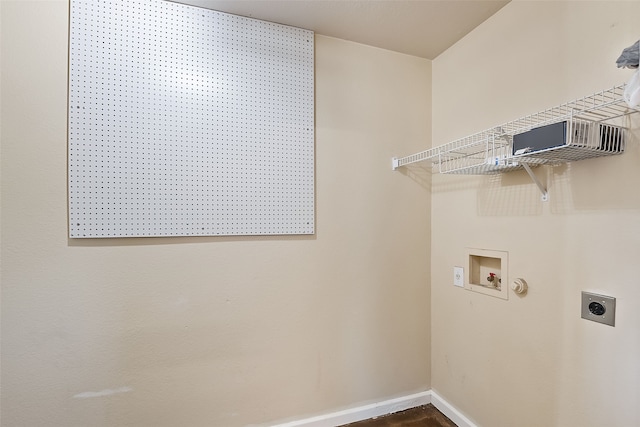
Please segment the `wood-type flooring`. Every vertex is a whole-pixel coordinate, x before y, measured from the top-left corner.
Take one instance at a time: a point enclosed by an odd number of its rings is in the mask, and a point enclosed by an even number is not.
[[[453,422],[436,409],[433,405],[429,404],[388,415],[378,417],[371,419],[349,424],[341,427],[458,427]]]

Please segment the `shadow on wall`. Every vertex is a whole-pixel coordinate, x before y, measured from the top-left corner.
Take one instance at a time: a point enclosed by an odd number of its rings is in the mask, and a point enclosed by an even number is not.
[[[541,193],[525,171],[517,171],[482,177],[479,181],[477,196],[478,216],[522,216],[541,215],[547,202],[551,214],[561,215],[581,212],[613,210],[640,210],[640,193],[631,190],[640,180],[640,141],[637,135],[629,133],[625,153],[615,156],[591,159],[552,166],[541,166],[532,170],[548,190],[549,202],[541,201]]]
[[[469,192],[475,190],[477,201],[477,215],[482,216],[529,216],[542,214],[541,193],[524,170],[491,175],[468,175],[446,174],[433,181],[432,188],[432,193]],[[541,172],[542,168],[537,168],[533,170],[542,181],[546,181]]]
[[[478,190],[482,184],[481,184],[478,176],[451,174],[444,174],[437,179],[433,180],[432,189],[432,193],[447,193],[457,191]]]
[[[401,173],[411,179],[419,185],[425,190],[430,191],[432,187],[432,174],[431,167],[426,164],[412,164],[396,169],[396,171]]]
[[[550,207],[552,214],[566,214],[576,212],[581,212],[609,210],[640,210],[640,194],[633,189],[640,180],[640,144],[639,131],[629,132],[625,152],[620,155],[604,158],[591,159],[557,166],[551,169]],[[635,128],[639,127],[636,122]]]
[[[128,237],[106,238],[67,238],[68,246],[87,247],[148,246],[161,245],[198,244],[214,243],[235,242],[280,241],[292,241],[313,240],[317,240],[317,229],[316,234],[310,235],[266,235],[244,236],[185,236],[151,237]]]
[[[477,210],[479,216],[526,216],[541,215],[543,209],[542,194],[526,172],[522,170],[500,174],[484,176],[481,181],[477,196]],[[544,172],[546,168],[534,168],[533,171],[544,184],[546,181]]]

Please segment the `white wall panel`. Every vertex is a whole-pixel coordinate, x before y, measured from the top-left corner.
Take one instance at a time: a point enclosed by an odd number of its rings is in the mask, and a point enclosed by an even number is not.
[[[157,236],[314,234],[314,41],[313,32],[165,1],[153,0],[75,0],[71,1],[69,109],[69,229],[71,238]]]

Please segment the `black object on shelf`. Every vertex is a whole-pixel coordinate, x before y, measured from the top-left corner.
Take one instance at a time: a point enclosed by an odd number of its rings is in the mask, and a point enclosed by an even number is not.
[[[513,155],[533,152],[564,145],[566,144],[567,128],[567,121],[560,122],[544,126],[519,134],[513,135]]]

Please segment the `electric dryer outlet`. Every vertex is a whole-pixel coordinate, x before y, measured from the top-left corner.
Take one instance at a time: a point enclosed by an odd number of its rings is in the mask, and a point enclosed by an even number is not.
[[[584,319],[605,324],[611,326],[615,326],[615,315],[616,299],[613,297],[582,291],[581,308],[581,317]]]

